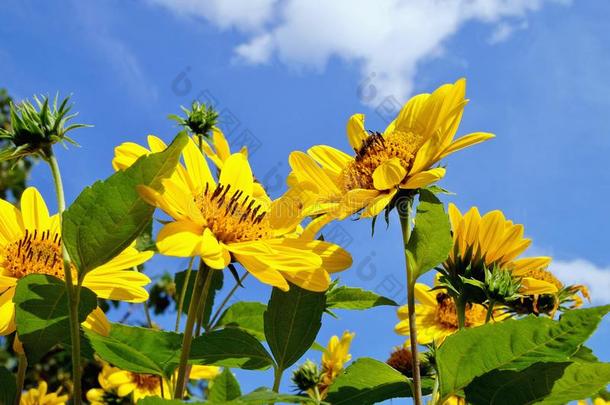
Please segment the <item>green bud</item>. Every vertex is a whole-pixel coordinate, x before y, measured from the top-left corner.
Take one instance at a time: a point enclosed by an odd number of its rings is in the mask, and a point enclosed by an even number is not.
[[[181,117],[174,114],[169,115],[169,118],[176,121],[180,125],[190,130],[192,134],[208,137],[210,136],[212,129],[217,123],[219,116],[218,112],[211,106],[194,101],[191,106],[191,109],[181,106],[181,108],[186,115],[186,117]]]
[[[485,280],[484,285],[485,293],[489,301],[502,303],[506,303],[514,301],[521,297],[519,291],[521,287],[520,279],[513,276],[511,272],[497,267],[490,270],[486,268],[484,269],[485,275]]]
[[[291,379],[296,386],[300,392],[306,392],[310,389],[312,389],[318,385],[320,381],[321,374],[318,368],[317,364],[310,360],[305,361],[299,368],[294,371]]]

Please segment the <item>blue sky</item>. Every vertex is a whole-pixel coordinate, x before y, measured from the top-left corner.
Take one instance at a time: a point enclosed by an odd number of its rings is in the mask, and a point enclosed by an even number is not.
[[[408,6],[398,1],[368,2],[305,3],[294,0],[256,0],[245,6],[234,1],[205,3],[189,0],[170,3],[163,0],[114,2],[60,2],[9,1],[1,3],[0,82],[17,100],[38,93],[72,94],[82,121],[96,126],[74,134],[82,147],[59,153],[69,201],[77,196],[81,188],[112,173],[110,162],[116,145],[127,140],[143,142],[149,132],[170,140],[177,128],[165,117],[197,98],[216,103],[226,133],[236,149],[247,139],[255,172],[277,197],[288,169],[287,156],[291,151],[322,143],[349,150],[344,131],[347,118],[358,111],[366,114],[369,129],[385,128],[384,108],[414,93],[431,91],[441,84],[466,76],[470,100],[459,132],[493,131],[498,138],[447,158],[448,174],[440,185],[458,193],[446,199],[465,209],[475,204],[483,211],[501,208],[510,219],[526,225],[526,234],[535,240],[529,254],[551,254],[555,260],[554,268],[568,283],[588,282],[597,304],[610,302],[610,266],[606,246],[610,241],[603,230],[610,228],[610,217],[606,210],[610,189],[610,175],[605,160],[610,152],[610,82],[607,76],[610,65],[610,30],[606,29],[610,2],[529,1],[448,2],[445,8],[425,2]],[[403,302],[403,265],[398,218],[394,218],[387,232],[381,225],[371,240],[369,222],[344,222],[332,232],[341,237],[354,257],[354,267],[340,276],[343,283],[378,291]],[[346,329],[354,330],[353,357],[370,356],[383,360],[403,339],[392,332],[396,318],[392,308],[380,308],[365,312],[340,313],[340,320],[326,319],[318,340],[322,342]],[[610,322],[606,321],[590,343],[601,358],[610,362]],[[35,169],[31,183],[40,188],[52,207],[53,195],[48,169],[41,165]],[[267,301],[269,290],[251,281],[238,298]],[[245,390],[271,384],[269,375],[239,373]],[[149,268],[152,273],[184,267],[181,261],[155,260]]]

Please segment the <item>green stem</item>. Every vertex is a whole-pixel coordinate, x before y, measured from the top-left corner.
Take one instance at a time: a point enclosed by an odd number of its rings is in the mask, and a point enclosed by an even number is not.
[[[72,278],[71,262],[67,250],[62,242],[62,252],[64,275],[69,306],[69,315],[72,353],[73,386],[73,400],[75,405],[79,405],[82,403],[81,382],[80,338],[80,325],[78,321],[78,311],[80,292],[80,282],[75,286]],[[60,225],[63,220],[62,215],[66,207],[62,180],[58,163],[56,158],[51,148],[48,148],[46,155],[46,159],[50,166],[54,181],[60,221]]]
[[[430,404],[435,405],[438,403],[438,397],[437,399],[438,393],[439,385],[438,372],[436,379],[435,377],[433,389],[431,396]]]
[[[17,385],[17,391],[14,404],[19,405],[21,401],[20,401],[22,393],[24,386],[25,376],[27,368],[27,359],[24,353],[20,353],[18,356],[18,368],[16,381]]]
[[[184,303],[185,296],[192,271],[194,261],[194,257],[192,257],[189,262],[189,264],[186,272],[185,277],[181,291],[179,301],[178,309],[176,319],[175,328],[175,332],[178,332],[179,330]]]
[[[494,306],[495,304],[493,300],[490,300],[488,305],[485,322],[487,324],[492,319]]]
[[[182,399],[186,385],[187,369],[195,324],[198,315],[197,313],[203,296],[207,296],[207,292],[211,283],[212,273],[213,270],[207,268],[203,260],[201,260],[194,284],[193,292],[191,296],[183,338],[182,348],[175,388],[174,397],[178,399]]]
[[[279,390],[282,377],[282,370],[281,370],[277,367],[275,367],[274,370],[274,379],[273,386],[272,390],[277,393],[279,393]]]
[[[462,329],[465,328],[466,308],[467,303],[460,297],[455,297],[454,299],[456,308],[458,324],[458,329]]]
[[[413,383],[413,397],[415,405],[422,405],[423,403],[421,386],[420,361],[418,353],[417,338],[414,291],[415,287],[415,277],[412,275],[408,265],[407,246],[411,236],[411,229],[410,218],[412,201],[408,201],[405,207],[399,207],[398,211],[402,229],[406,271],[407,281],[407,300],[409,324],[409,328],[410,346],[413,359],[412,365]]]
[[[209,322],[209,328],[213,328],[222,311],[230,299],[237,290],[240,285],[245,280],[249,273],[245,272],[243,276],[239,280],[223,300],[214,314],[211,318]]]

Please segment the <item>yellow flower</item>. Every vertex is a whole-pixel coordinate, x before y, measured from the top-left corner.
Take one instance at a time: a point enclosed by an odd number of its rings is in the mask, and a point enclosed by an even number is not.
[[[431,94],[420,94],[409,100],[383,133],[368,133],[364,126],[364,114],[355,114],[349,120],[347,126],[348,139],[356,155],[352,157],[330,146],[320,145],[310,148],[306,154],[298,151],[291,154],[289,160],[292,171],[288,180],[289,187],[296,188],[305,206],[305,215],[326,214],[326,223],[332,218],[344,218],[363,209],[362,217],[373,217],[380,213],[391,201],[400,189],[416,189],[428,186],[442,178],[446,172],[444,168],[432,166],[451,153],[492,138],[493,134],[478,132],[454,140],[465,105],[465,79],[460,79],[456,83],[443,85]]]
[[[338,336],[332,336],[322,356],[322,360],[321,364],[322,368],[322,376],[321,383],[323,387],[328,387],[335,379],[343,369],[345,364],[351,360],[351,354],[349,354],[350,345],[355,333],[345,331],[340,339]]]
[[[94,405],[102,405],[106,403],[108,398],[114,396],[123,397],[132,396],[133,403],[137,403],[139,399],[149,396],[159,396],[170,400],[173,392],[168,381],[159,376],[147,374],[140,374],[127,371],[105,364],[97,379],[101,388],[90,389],[87,393],[87,399]],[[220,372],[220,368],[215,366],[206,366],[194,365],[191,370],[190,377],[191,380],[213,380]]]
[[[427,344],[435,342],[440,345],[445,338],[458,330],[458,323],[456,307],[454,301],[446,292],[437,290],[432,290],[425,284],[417,283],[415,286],[415,298],[418,303],[415,306],[415,310],[417,334],[417,340],[419,344]],[[482,305],[476,304],[468,304],[466,308],[465,327],[474,327],[479,326],[485,323],[486,313],[486,309]],[[395,331],[402,335],[409,335],[409,328],[408,309],[406,305],[399,308],[397,312],[400,321],[395,327]]]
[[[203,154],[191,138],[183,152],[184,166],[179,165],[173,176],[163,182],[165,192],[159,193],[147,187],[139,187],[140,194],[150,203],[161,209],[174,220],[163,227],[157,236],[157,246],[160,252],[166,255],[180,257],[201,257],[208,266],[214,269],[222,269],[233,261],[239,262],[250,273],[262,282],[286,291],[289,287],[288,281],[308,290],[321,291],[327,290],[330,280],[329,273],[343,270],[351,265],[351,256],[337,245],[304,237],[293,237],[293,232],[302,219],[301,213],[290,200],[281,198],[270,203],[267,199],[255,196],[255,182],[247,158],[241,153],[232,154],[224,160],[217,182],[213,177]],[[141,155],[143,147],[123,144],[115,152],[115,167],[120,168],[130,164]],[[155,145],[151,145],[151,150],[155,151]]]
[[[495,267],[511,271],[514,276],[521,277],[521,285],[522,293],[528,295],[555,293],[562,288],[561,282],[546,270],[551,261],[550,257],[539,257],[517,258],[531,245],[531,240],[524,237],[524,226],[506,219],[501,211],[495,210],[481,216],[477,208],[473,207],[463,215],[454,204],[449,204],[449,214],[453,235],[453,248],[444,266],[447,271],[454,274],[462,274],[464,269],[469,265],[478,270],[482,266],[491,269]]]
[[[29,187],[24,192],[21,198],[21,211],[5,200],[0,200],[0,335],[6,335],[15,331],[15,307],[13,301],[17,280],[31,274],[46,274],[63,279],[64,275],[61,251],[61,229],[58,215],[50,216],[46,204],[37,189]],[[144,302],[148,297],[148,293],[143,287],[151,281],[147,276],[131,269],[149,259],[153,252],[138,252],[134,247],[129,247],[108,262],[89,272],[84,278],[83,285],[93,291],[100,298],[130,302]],[[100,308],[94,310],[83,324],[98,332],[107,334],[108,322]],[[76,270],[72,270],[76,277]]]
[[[61,388],[55,392],[51,393],[47,393],[48,387],[47,383],[44,381],[40,381],[38,388],[32,388],[22,395],[20,401],[20,405],[61,405],[65,404],[69,397],[68,395],[60,395]]]
[[[600,397],[595,397],[597,398],[592,399],[592,404],[595,405],[609,405],[610,403],[610,401],[607,401]],[[586,400],[579,400],[578,402],[577,400],[577,405],[588,405],[588,401]]]

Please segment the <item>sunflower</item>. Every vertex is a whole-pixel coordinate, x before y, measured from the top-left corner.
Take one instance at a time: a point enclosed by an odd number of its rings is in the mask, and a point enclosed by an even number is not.
[[[148,187],[139,187],[140,194],[151,204],[161,209],[173,219],[162,228],[157,237],[157,246],[161,254],[179,257],[201,257],[207,266],[214,269],[222,269],[232,262],[238,262],[250,273],[262,282],[286,291],[289,287],[288,281],[308,290],[325,291],[330,283],[329,273],[343,270],[351,265],[351,256],[337,245],[304,237],[294,237],[293,233],[302,219],[301,213],[289,199],[281,198],[272,202],[254,195],[255,183],[249,163],[244,153],[234,153],[225,159],[217,181],[213,177],[203,154],[191,138],[183,151],[184,166],[180,165],[172,177],[163,181],[164,191],[160,193]],[[126,151],[123,143],[120,151],[115,153],[115,162],[128,163],[127,155],[131,153],[130,163],[137,159],[136,152]]]
[[[351,354],[349,354],[350,345],[355,333],[345,331],[340,339],[338,336],[332,336],[326,348],[323,353],[321,362],[322,370],[321,386],[322,386],[321,392],[324,393],[325,389],[332,384],[332,383],[343,369],[346,363],[351,360]]]
[[[105,364],[98,376],[98,381],[101,388],[96,388],[90,389],[87,393],[87,399],[94,405],[102,405],[108,403],[109,399],[126,397],[131,395],[132,403],[137,403],[139,399],[149,396],[158,396],[167,399],[171,399],[172,391],[167,381],[159,376],[147,374],[140,374],[127,371]],[[194,365],[191,370],[190,377],[191,380],[204,380],[212,381],[220,372],[220,368],[215,366],[208,366]]]
[[[418,303],[415,306],[415,310],[417,334],[417,340],[419,344],[429,344],[435,342],[440,345],[446,337],[454,333],[459,329],[458,325],[457,310],[453,299],[445,292],[441,290],[433,290],[425,284],[417,283],[415,286],[415,298]],[[477,304],[468,304],[466,308],[465,327],[475,327],[485,324],[487,310],[484,306]],[[406,305],[399,308],[397,312],[400,321],[395,327],[395,331],[402,335],[409,335],[409,328],[408,309]]]
[[[547,270],[551,260],[550,256],[519,258],[531,244],[531,240],[524,237],[524,226],[507,220],[502,212],[498,210],[489,212],[482,216],[475,206],[463,215],[454,204],[450,204],[448,209],[453,235],[453,248],[443,266],[447,273],[455,275],[464,275],[466,269],[470,269],[474,274],[481,273],[483,268],[509,270],[513,276],[520,278],[521,288],[521,295],[555,294],[562,288],[562,283]]]
[[[367,133],[364,124],[364,114],[355,114],[349,120],[347,126],[348,140],[355,152],[354,158],[330,146],[320,145],[310,148],[307,153],[296,151],[291,154],[289,160],[292,171],[288,179],[288,185],[298,190],[306,215],[324,214],[328,217],[342,219],[362,209],[361,217],[374,217],[387,207],[401,189],[412,190],[425,187],[441,179],[445,173],[445,169],[434,165],[449,154],[491,138],[493,134],[478,132],[454,140],[465,105],[465,79],[460,79],[456,83],[443,85],[431,94],[420,94],[409,100],[383,133]]]
[[[44,274],[63,279],[64,275],[61,248],[61,229],[58,215],[50,216],[45,202],[36,188],[30,187],[23,192],[20,203],[21,211],[5,200],[0,200],[0,335],[7,335],[15,331],[15,307],[13,302],[17,281],[30,274]],[[143,287],[151,281],[143,274],[129,269],[146,261],[152,256],[153,252],[139,252],[134,247],[129,247],[108,262],[92,270],[85,275],[82,285],[92,290],[99,298],[132,302],[144,302],[148,297],[148,293]],[[92,312],[83,324],[102,333],[107,332],[108,323],[102,310],[98,308]],[[76,268],[71,269],[76,280]]]
[[[60,395],[61,388],[55,392],[51,393],[48,393],[48,384],[44,381],[40,381],[38,387],[30,389],[22,395],[20,401],[20,405],[64,405],[68,401],[69,397],[68,395]]]

